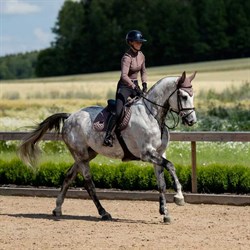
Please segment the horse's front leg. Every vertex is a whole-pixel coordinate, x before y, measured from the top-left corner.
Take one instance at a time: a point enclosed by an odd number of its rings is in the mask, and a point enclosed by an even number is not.
[[[163,166],[154,165],[154,169],[157,181],[159,192],[159,211],[161,215],[164,215],[164,222],[169,223],[171,222],[171,219],[168,210],[167,210],[165,193],[166,191],[166,185],[164,175],[164,170]]]
[[[173,163],[164,158],[163,159],[163,164],[166,169],[167,169],[171,176],[174,182],[175,191],[177,192],[174,197],[174,201],[177,205],[182,206],[185,204],[184,197],[182,191],[182,187],[176,174],[176,171],[174,166]]]
[[[156,151],[151,154],[151,155],[153,162],[154,163],[163,167],[170,173],[170,177],[171,176],[174,183],[174,188],[177,193],[176,194],[174,197],[174,202],[178,205],[185,205],[184,198],[182,191],[182,187],[176,174],[176,171],[174,166],[172,162],[168,161],[164,156],[159,156],[157,152]]]
[[[174,201],[177,205],[181,206],[185,204],[184,199],[184,197],[182,191],[182,187],[176,174],[176,171],[174,166],[173,163],[164,158],[163,159],[163,165],[165,169],[167,169],[171,176],[174,183],[174,188],[176,192],[175,196],[174,197]]]
[[[184,197],[182,193],[182,187],[176,174],[176,171],[174,165],[163,156],[165,155],[162,156],[157,152],[154,150],[153,149],[150,153],[149,151],[143,156],[142,160],[145,160],[150,162],[154,164],[162,167],[166,169],[170,174],[174,183],[174,187],[176,192],[177,192],[175,196],[174,197],[174,202],[178,205],[184,205]]]

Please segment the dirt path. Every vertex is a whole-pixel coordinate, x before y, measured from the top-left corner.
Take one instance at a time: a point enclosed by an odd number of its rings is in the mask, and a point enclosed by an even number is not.
[[[66,199],[63,208],[64,215],[60,218],[51,217],[51,212],[54,208],[55,202],[54,198],[13,197],[0,196],[0,249],[75,249],[195,249],[217,249],[250,249],[250,206],[243,207],[214,205],[195,205],[187,204],[183,207],[179,207],[172,203],[168,205],[173,221],[171,225],[166,225],[162,223],[162,218],[158,213],[158,202],[136,201],[113,201],[103,200],[102,204],[112,215],[114,220],[110,222],[105,221],[101,221],[91,200],[70,199]]]

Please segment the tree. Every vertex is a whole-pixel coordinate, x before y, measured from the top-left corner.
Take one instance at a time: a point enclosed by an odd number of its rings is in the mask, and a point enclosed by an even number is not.
[[[59,49],[52,48],[48,48],[41,51],[40,52],[37,59],[37,63],[35,71],[36,72],[36,76],[40,77],[47,76],[55,76],[64,75],[67,69],[67,65],[63,63],[64,61],[64,57],[63,52],[59,52]]]
[[[56,54],[58,59],[57,64],[65,65],[60,67],[60,69],[63,70],[62,74],[75,74],[79,73],[84,72],[83,67],[85,53],[83,49],[85,45],[86,41],[84,40],[85,24],[86,26],[83,4],[82,2],[65,1],[63,6],[59,13],[55,27],[54,26],[53,31],[56,35],[56,40],[53,44],[54,51],[50,51]],[[47,57],[49,52],[47,51]]]
[[[219,0],[138,0],[133,2],[126,0],[88,0],[74,1],[66,0],[59,14],[53,31],[56,35],[55,41],[50,48],[41,52],[38,58],[37,73],[40,77],[44,74],[55,75],[63,75],[112,70],[120,70],[120,58],[128,47],[125,42],[125,36],[128,31],[134,29],[141,30],[148,41],[143,47],[143,51],[146,56],[146,66],[153,66],[204,60],[220,59],[241,56],[250,56],[250,20],[249,16],[250,6],[249,1]]]
[[[0,58],[0,79],[21,79],[33,77],[35,76],[35,66],[37,58],[38,53],[39,52],[35,51],[33,52],[25,53],[21,53],[14,55],[9,55]]]
[[[220,59],[224,57],[226,52],[229,47],[229,43],[228,38],[226,34],[227,27],[226,10],[223,0],[204,0],[196,1],[198,0],[193,0],[193,6],[195,9],[197,21],[199,25],[199,53],[205,59],[209,59],[207,58],[214,59]]]
[[[240,56],[242,57],[250,55],[250,20],[249,16],[250,6],[249,1],[243,1],[241,0],[237,1],[231,0],[227,0],[226,3],[227,10],[228,24],[227,34],[229,38],[230,47],[230,51],[231,57]]]
[[[119,53],[117,49],[117,45],[119,40],[119,28],[112,8],[114,1],[112,0],[108,1],[104,0],[92,0],[89,5],[85,5],[86,20],[88,24],[86,27],[86,33],[84,34],[87,44],[85,49],[89,52],[86,56],[86,64],[87,68],[93,72],[109,70],[117,69],[117,65],[119,65],[117,59]]]

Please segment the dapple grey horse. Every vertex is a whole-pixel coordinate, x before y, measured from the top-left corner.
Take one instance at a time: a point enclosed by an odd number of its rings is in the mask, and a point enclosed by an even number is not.
[[[182,120],[183,124],[191,126],[196,122],[196,115],[193,103],[193,89],[191,83],[195,76],[196,72],[187,78],[185,71],[180,77],[166,77],[160,80],[150,88],[147,94],[134,103],[131,107],[131,117],[127,127],[120,132],[122,136],[127,148],[136,158],[153,164],[159,190],[159,210],[164,222],[169,223],[171,219],[167,209],[165,196],[166,186],[164,176],[164,168],[169,172],[173,180],[176,193],[174,197],[175,204],[184,205],[184,197],[182,191],[182,187],[177,177],[174,165],[165,157],[165,153],[169,139],[169,133],[165,121],[167,113],[171,111],[177,113]],[[123,148],[117,138],[114,138],[113,147],[106,147],[102,145],[104,137],[104,132],[99,132],[93,129],[93,122],[95,118],[103,108],[99,106],[92,106],[80,110],[72,114],[64,113],[59,113],[52,115],[39,124],[36,129],[25,138],[20,146],[20,157],[27,163],[31,164],[36,159],[38,151],[38,143],[46,132],[53,129],[62,134],[62,137],[74,159],[74,163],[67,173],[60,192],[56,201],[56,206],[52,213],[56,216],[60,216],[63,213],[61,208],[67,191],[70,185],[79,172],[84,178],[84,186],[95,204],[100,215],[105,220],[112,220],[111,216],[103,207],[98,199],[93,181],[91,175],[89,162],[99,154],[113,158],[123,159],[125,155]]]

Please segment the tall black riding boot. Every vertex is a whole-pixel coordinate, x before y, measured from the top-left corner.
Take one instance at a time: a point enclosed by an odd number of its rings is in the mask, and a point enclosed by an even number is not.
[[[113,139],[112,132],[116,124],[116,120],[117,120],[115,115],[111,115],[109,119],[106,133],[103,144],[105,146],[113,147]]]

